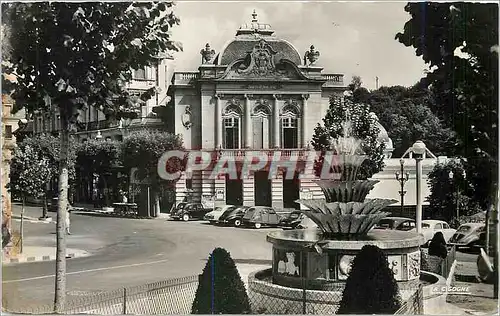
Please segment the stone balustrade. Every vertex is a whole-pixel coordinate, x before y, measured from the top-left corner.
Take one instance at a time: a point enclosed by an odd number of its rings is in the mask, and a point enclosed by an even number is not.
[[[174,75],[172,82],[175,85],[189,85],[191,84],[199,78],[199,72],[195,71],[197,72],[176,72]]]

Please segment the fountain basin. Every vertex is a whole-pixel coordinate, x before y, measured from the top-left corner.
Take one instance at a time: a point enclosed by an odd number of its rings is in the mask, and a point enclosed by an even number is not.
[[[401,288],[407,289],[414,289],[418,288],[420,273],[420,245],[424,243],[423,237],[415,232],[410,232],[391,230],[372,230],[363,236],[330,238],[323,241],[321,230],[311,229],[313,230],[296,230],[271,232],[267,237],[267,241],[273,244],[272,277],[273,284],[296,288],[303,288],[303,282],[307,283],[308,289],[317,290],[334,290],[342,286],[348,276],[351,262],[364,245],[375,245],[384,251],[388,256],[389,266],[394,273],[395,278]]]
[[[272,283],[272,268],[251,273],[248,278],[248,288],[250,295],[250,302],[252,310],[259,313],[274,314],[303,314],[304,296],[306,301],[306,310],[308,314],[335,314],[342,298],[343,284],[339,284],[335,290],[326,291],[318,290],[308,290],[304,293],[302,289],[283,286]],[[446,305],[446,296],[443,292],[439,293],[435,292],[436,287],[440,288],[446,284],[446,280],[442,277],[433,273],[422,271],[419,278],[419,283],[423,285],[423,299],[424,313],[430,314],[434,311],[438,311],[442,306]],[[404,289],[400,288],[401,297],[403,301],[408,299],[414,293],[415,289]]]

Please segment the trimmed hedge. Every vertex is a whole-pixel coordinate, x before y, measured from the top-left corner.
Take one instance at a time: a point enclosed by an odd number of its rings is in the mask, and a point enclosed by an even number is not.
[[[401,298],[398,286],[393,273],[388,264],[388,259],[384,252],[376,246],[366,244],[353,260],[351,271],[347,280],[338,312],[338,314],[394,314],[401,306]]]
[[[200,278],[200,280],[192,307],[192,314],[246,314],[250,313],[250,305],[245,286],[236,267],[235,263],[228,252],[222,248],[216,248],[211,254]]]

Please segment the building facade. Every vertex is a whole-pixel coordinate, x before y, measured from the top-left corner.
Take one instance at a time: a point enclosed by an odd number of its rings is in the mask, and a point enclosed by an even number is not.
[[[15,147],[16,139],[14,131],[18,128],[18,124],[20,120],[24,119],[26,111],[22,110],[13,115],[12,111],[14,104],[13,100],[8,95],[2,94],[2,131],[1,135],[2,153],[1,178],[2,192],[1,191],[2,199],[2,224],[5,224],[10,230],[11,226],[11,215],[12,211],[11,206],[11,195],[7,189],[7,185],[10,181],[10,165],[12,157],[12,151]]]
[[[167,91],[170,66],[169,62],[173,58],[169,57],[158,61],[156,65],[142,68],[144,69],[133,70],[132,76],[132,80],[127,86],[130,93],[138,98],[142,93],[151,88],[155,88],[157,91],[152,98],[144,102],[140,102],[136,110],[137,118],[132,119],[108,120],[98,106],[89,105],[87,109],[83,110],[79,117],[79,124],[76,131],[73,135],[80,142],[90,139],[103,139],[122,140],[124,136],[133,131],[145,128],[150,128],[165,129],[165,123],[157,115],[153,109],[157,107],[165,107],[168,102]],[[45,112],[34,113],[31,120],[20,126],[18,133],[27,135],[45,133],[58,134],[61,127],[59,114],[56,107],[50,111]]]
[[[249,177],[243,176],[236,180],[223,176],[210,178],[211,170],[185,172],[177,183],[177,201],[183,201],[186,192],[192,191],[194,200],[215,196],[215,204],[264,205],[279,208],[297,208],[295,201],[302,193],[318,197],[322,196],[321,190],[313,181],[315,177],[304,169],[306,153],[309,149],[314,129],[326,114],[331,96],[342,97],[347,88],[342,74],[324,72],[322,67],[315,65],[320,55],[313,46],[301,55],[292,44],[276,36],[270,25],[259,23],[254,11],[252,22],[241,26],[232,40],[218,53],[207,44],[201,51],[202,61],[197,71],[187,72],[174,72],[169,91],[173,104],[174,132],[183,136],[186,149],[216,151],[219,157],[233,160],[239,173],[245,158],[251,151],[270,157],[278,153],[283,160],[296,159],[298,167],[293,179],[285,179],[282,171],[269,177],[269,164],[262,171],[252,172]],[[382,127],[379,139],[387,144],[389,157],[392,150],[392,143]]]

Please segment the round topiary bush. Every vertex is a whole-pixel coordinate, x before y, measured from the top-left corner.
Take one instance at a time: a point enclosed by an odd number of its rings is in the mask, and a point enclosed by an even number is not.
[[[245,314],[250,313],[250,307],[249,300],[244,283],[241,278],[234,262],[229,253],[224,248],[216,248],[211,254],[200,278],[200,280],[192,307],[192,314]]]
[[[398,286],[393,273],[389,267],[387,257],[380,248],[372,245],[365,245],[353,261],[351,270],[347,279],[341,302],[337,314],[394,314],[401,306],[401,298],[399,292]]]

